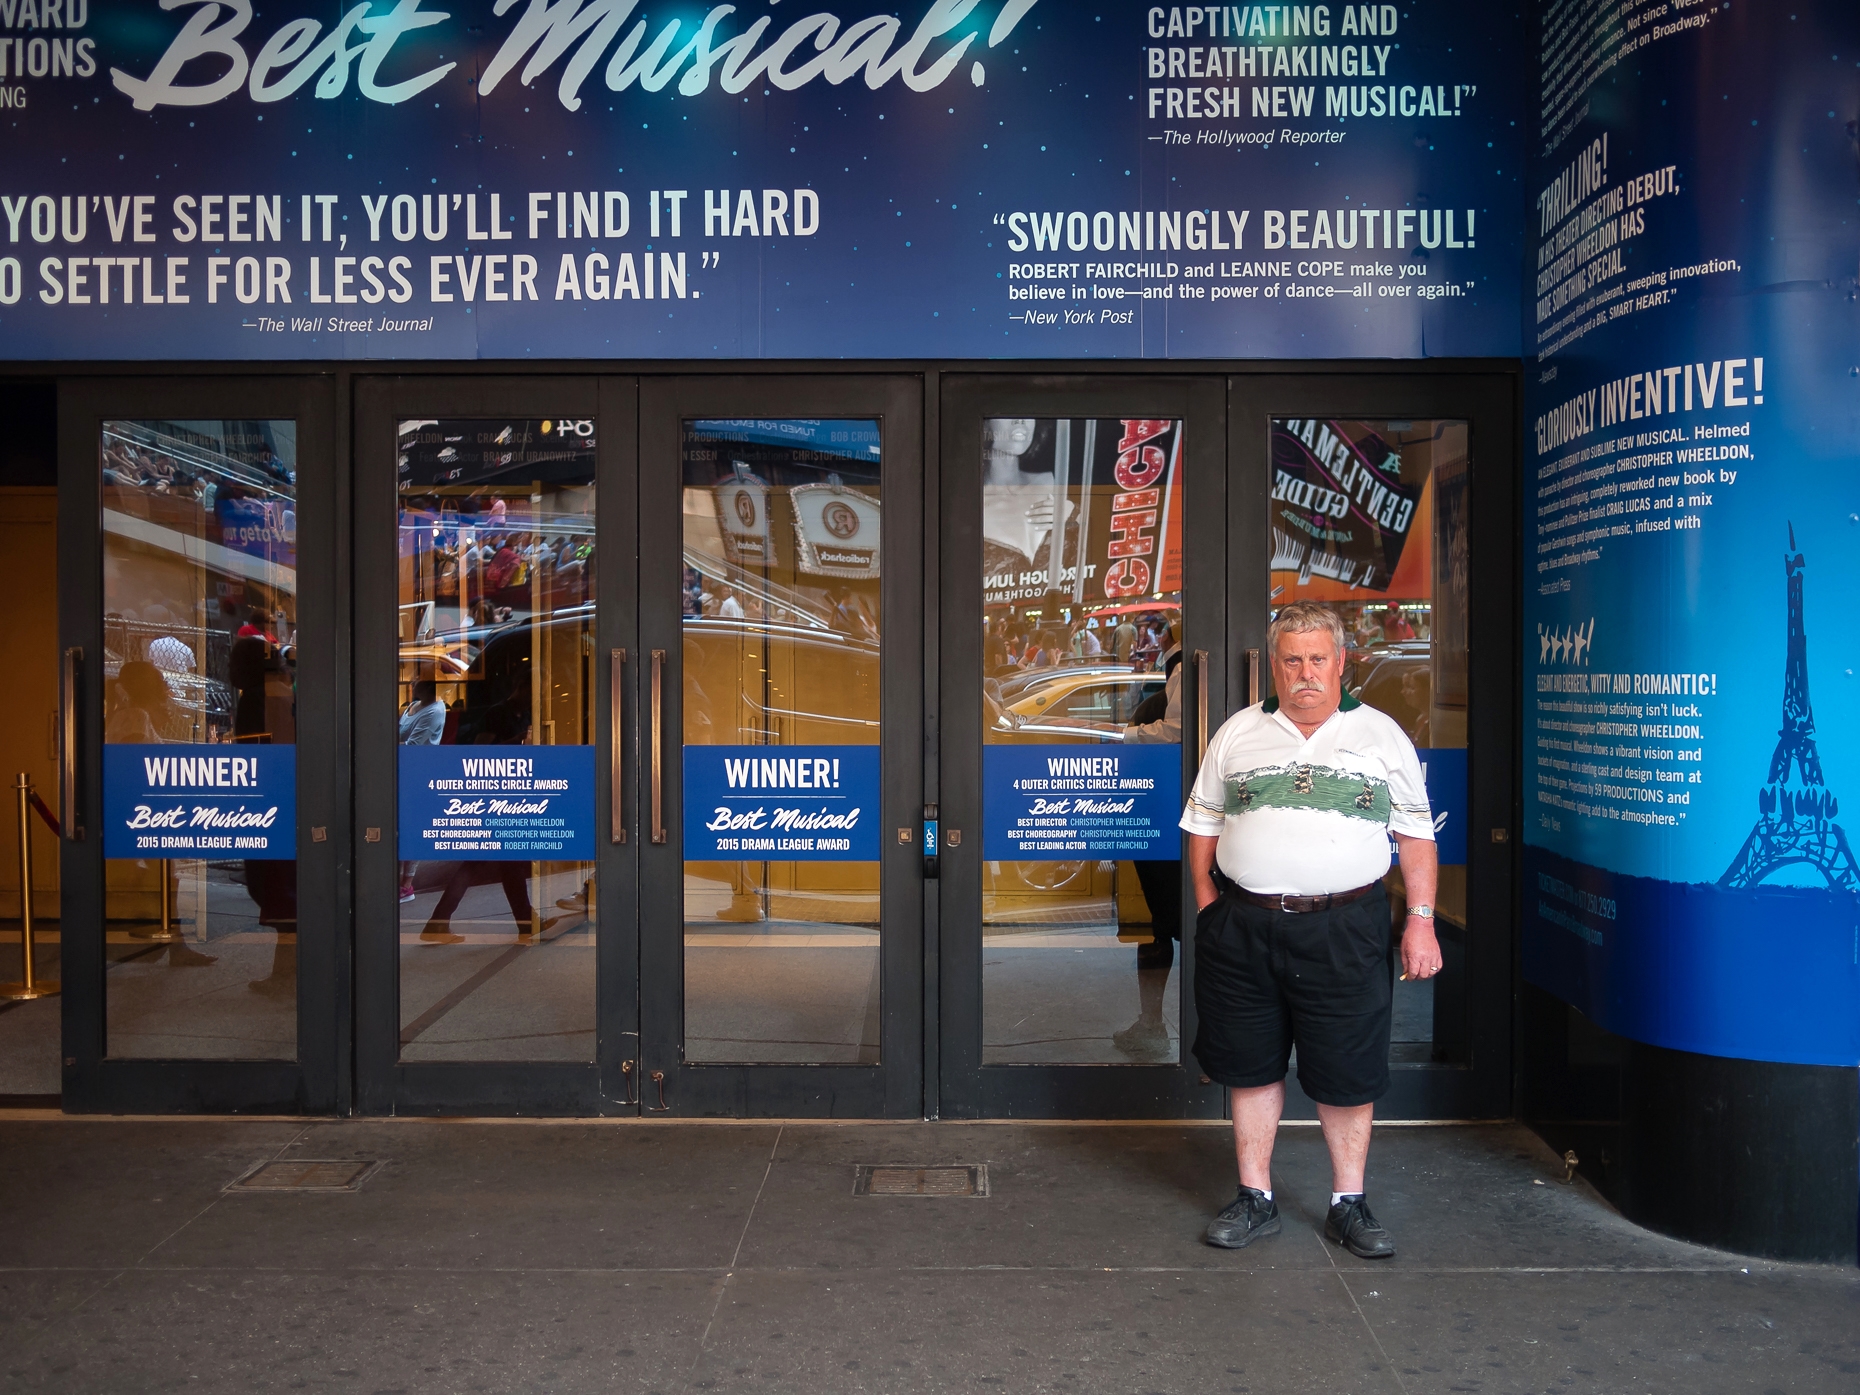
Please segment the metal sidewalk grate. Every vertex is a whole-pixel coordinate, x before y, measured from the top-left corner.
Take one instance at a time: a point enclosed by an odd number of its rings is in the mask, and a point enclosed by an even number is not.
[[[937,1165],[897,1164],[859,1164],[856,1168],[854,1196],[901,1196],[988,1197],[989,1189],[987,1164]]]
[[[257,1163],[223,1189],[228,1192],[353,1192],[358,1190],[365,1179],[381,1166],[380,1160],[358,1159],[282,1159]]]

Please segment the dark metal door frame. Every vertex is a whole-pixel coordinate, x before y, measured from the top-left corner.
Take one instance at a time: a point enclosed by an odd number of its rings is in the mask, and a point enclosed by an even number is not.
[[[921,1118],[923,1012],[922,1008],[923,868],[917,841],[900,845],[891,831],[919,826],[922,816],[923,649],[921,571],[922,386],[918,377],[866,375],[736,377],[711,375],[642,379],[640,409],[640,641],[642,657],[664,652],[661,759],[664,843],[640,838],[641,1064],[648,1107],[660,1102],[653,1073],[662,1073],[666,1116]],[[682,420],[697,417],[860,417],[880,420],[883,441],[882,604],[881,1032],[879,1065],[690,1065],[683,1062],[682,675],[680,580],[682,572],[680,433]],[[651,741],[642,707],[642,742]]]
[[[668,945],[638,926],[679,922],[663,876],[642,892],[631,856],[601,861],[600,1038],[593,1066],[401,1064],[382,1045],[398,1042],[392,718],[370,706],[392,683],[392,546],[371,556],[370,529],[392,528],[393,468],[367,462],[370,425],[397,413],[594,410],[601,417],[600,648],[626,648],[624,787],[632,850],[641,847],[645,650],[677,654],[677,604],[642,603],[642,576],[662,591],[677,574],[677,530],[641,526],[676,499],[679,415],[875,413],[885,418],[888,482],[895,500],[931,481],[921,517],[887,509],[886,828],[914,824],[925,796],[941,801],[945,827],[979,827],[979,758],[942,759],[979,748],[973,618],[980,604],[975,497],[981,415],[1036,406],[1041,413],[1227,415],[1224,433],[1192,432],[1189,467],[1226,501],[1190,514],[1189,585],[1201,577],[1194,558],[1222,556],[1220,618],[1191,602],[1187,648],[1212,652],[1210,727],[1245,696],[1245,651],[1264,645],[1267,418],[1274,415],[1454,416],[1472,421],[1474,565],[1469,742],[1473,748],[1469,908],[1481,925],[1470,993],[1471,1067],[1402,1067],[1383,1113],[1390,1117],[1493,1117],[1510,1110],[1512,963],[1513,846],[1488,839],[1517,825],[1517,375],[1516,364],[1465,360],[1439,363],[1203,364],[892,364],[790,364],[703,365],[678,378],[597,376],[586,364],[409,364],[385,376],[334,363],[281,370],[229,364],[68,366],[59,377],[59,644],[85,654],[78,711],[77,806],[93,820],[100,801],[101,535],[96,440],[104,417],[294,417],[300,424],[299,566],[326,579],[300,596],[300,623],[317,659],[300,694],[300,743],[351,757],[299,764],[299,827],[327,826],[328,841],[300,845],[298,1062],[109,1060],[104,1039],[101,841],[63,842],[64,1108],[77,1111],[632,1113],[625,1062],[667,1070],[671,1114],[1101,1117],[1219,1113],[1190,1058],[1180,1067],[979,1067],[979,842],[943,854],[942,882],[924,881],[918,849],[887,846],[883,1067],[679,1067],[675,1025],[642,1045],[637,1037],[642,963],[660,986],[677,983]],[[603,732],[597,808],[607,809],[607,744]],[[664,718],[675,771],[676,683]],[[904,653],[935,687],[911,689]],[[660,415],[655,424],[639,416],[640,384]],[[676,828],[677,780],[668,780],[667,823]],[[1184,1039],[1192,1039],[1193,995],[1184,994]],[[1192,984],[1192,945],[1184,945],[1184,988]],[[653,364],[599,366],[650,375]],[[351,692],[363,700],[352,737]],[[642,442],[656,469],[639,474]],[[676,849],[653,849],[672,871]]]
[[[630,739],[638,689],[637,637],[636,508],[637,384],[631,377],[367,376],[356,381],[354,563],[358,604],[354,614],[356,910],[356,1018],[357,1108],[363,1113],[606,1115],[637,1113],[637,1076],[624,1068],[637,1060],[637,907],[638,790],[636,750]],[[596,713],[609,714],[611,650],[626,650],[622,699],[623,797],[629,823],[627,843],[614,844],[607,829],[613,731],[605,720],[597,721],[597,1058],[590,1063],[400,1062],[399,917],[397,894],[397,630],[395,422],[401,417],[562,416],[589,415],[597,421],[597,612]]]
[[[1192,781],[1197,762],[1194,659],[1197,650],[1210,652],[1209,719],[1226,710],[1228,680],[1218,658],[1228,621],[1223,565],[1229,543],[1223,524],[1228,487],[1225,382],[1219,377],[1005,374],[945,376],[941,401],[941,586],[940,801],[945,827],[974,831],[958,848],[944,847],[940,887],[941,1111],[945,1117],[1144,1118],[1219,1117],[1222,1092],[1204,1083],[1188,1049],[1195,1033],[1192,934],[1184,933],[1178,961],[1182,1052],[1178,1063],[1151,1065],[982,1065],[982,750],[980,617],[982,609],[980,462],[983,418],[997,416],[1166,417],[1184,420],[1188,509],[1184,515],[1184,694],[1183,789]],[[1193,904],[1184,886],[1185,928]]]
[[[63,1107],[68,1112],[340,1113],[349,1106],[345,1009],[350,968],[348,772],[339,761],[298,760],[297,1060],[289,1061],[114,1059],[107,1056],[105,894],[101,809],[103,599],[100,431],[104,419],[294,419],[298,430],[297,562],[300,576],[317,575],[329,584],[299,589],[298,621],[310,662],[298,677],[298,743],[303,752],[343,750],[347,742],[349,675],[344,633],[350,601],[342,519],[347,505],[347,471],[338,446],[336,381],[330,375],[299,376],[67,378],[59,384],[59,644],[62,655],[75,651],[75,747],[60,757],[75,760],[75,808],[60,809],[61,818],[84,833],[60,842]],[[326,842],[311,839],[312,826],[328,829]]]
[[[1466,1065],[1398,1065],[1377,1116],[1392,1119],[1505,1118],[1511,1111],[1513,980],[1514,849],[1518,825],[1515,721],[1518,677],[1516,486],[1519,432],[1516,376],[1509,373],[1390,372],[1361,374],[1335,372],[1237,375],[1229,380],[1230,486],[1228,515],[1231,603],[1226,647],[1230,681],[1243,690],[1245,651],[1264,647],[1268,608],[1269,419],[1276,417],[1463,419],[1469,422],[1472,569],[1469,624],[1468,1030],[1471,1059]],[[1293,1079],[1288,1080],[1286,1116],[1315,1118],[1315,1108]],[[1269,667],[1261,663],[1261,696],[1271,694]]]

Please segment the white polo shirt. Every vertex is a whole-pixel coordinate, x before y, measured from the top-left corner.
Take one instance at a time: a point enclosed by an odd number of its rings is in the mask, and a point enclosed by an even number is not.
[[[1263,894],[1317,895],[1354,889],[1382,879],[1391,866],[1391,832],[1433,840],[1434,828],[1419,757],[1408,737],[1393,719],[1345,692],[1340,709],[1307,739],[1272,699],[1233,714],[1211,740],[1179,825],[1192,834],[1219,837],[1216,858],[1222,872],[1241,887]]]

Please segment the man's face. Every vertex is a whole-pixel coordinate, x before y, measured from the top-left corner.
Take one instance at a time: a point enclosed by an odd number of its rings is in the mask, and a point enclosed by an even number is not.
[[[1284,634],[1280,638],[1273,658],[1275,685],[1282,705],[1295,720],[1306,723],[1322,721],[1338,709],[1341,698],[1342,668],[1341,657],[1328,630]]]

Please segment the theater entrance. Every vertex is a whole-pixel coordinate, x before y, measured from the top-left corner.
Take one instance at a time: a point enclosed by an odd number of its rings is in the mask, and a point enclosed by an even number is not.
[[[914,1115],[920,1106],[921,849],[920,384],[906,378],[372,379],[359,386],[357,431],[357,609],[357,769],[396,777],[358,780],[358,1061],[363,1109],[572,1113]]]
[[[1195,1065],[1193,903],[1175,821],[1210,735],[1234,710],[1272,695],[1265,632],[1276,609],[1299,599],[1326,602],[1345,620],[1348,690],[1396,718],[1420,750],[1443,864],[1437,918],[1446,969],[1430,983],[1396,983],[1388,1118],[1459,1118],[1503,1113],[1508,1099],[1512,789],[1511,384],[1502,377],[1340,374],[1235,376],[952,376],[943,382],[937,608],[939,643],[939,807],[946,826],[937,904],[941,1113],[969,1117],[1156,1117],[1221,1115],[1227,1101]],[[1399,869],[1388,877],[1397,927],[1405,909]],[[1287,1110],[1315,1112],[1294,1084]]]
[[[1422,750],[1445,863],[1438,912],[1447,970],[1429,985],[1398,985],[1390,1117],[1473,1117],[1507,1112],[1511,976],[1513,379],[1502,374],[913,373],[349,373],[84,380],[60,384],[64,1066],[68,1109],[768,1117],[1219,1117],[1226,1103],[1195,1066],[1193,909],[1175,819],[1208,737],[1232,710],[1271,693],[1263,637],[1274,608],[1301,597],[1332,603],[1348,625],[1350,688],[1397,718]]]

